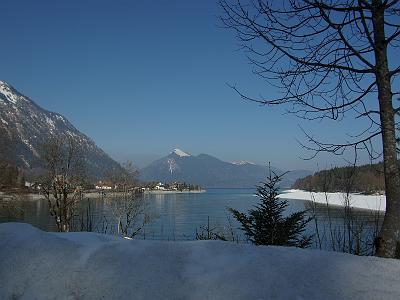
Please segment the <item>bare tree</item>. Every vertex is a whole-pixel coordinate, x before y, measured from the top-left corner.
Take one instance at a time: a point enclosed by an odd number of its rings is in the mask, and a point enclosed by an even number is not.
[[[45,165],[46,173],[43,177],[40,183],[42,191],[48,202],[50,213],[54,218],[58,231],[63,232],[70,232],[75,210],[78,203],[82,198],[82,186],[84,182],[84,171],[83,160],[77,144],[73,138],[69,136],[51,137],[47,143],[43,145],[43,149],[41,155]]]
[[[137,181],[138,172],[132,162],[128,161],[123,165],[123,171],[109,171],[109,178],[116,188],[115,193],[107,194],[107,199],[112,212],[116,219],[117,223],[117,233],[125,237],[133,238],[143,230],[145,226],[150,220],[148,213],[146,211],[145,200],[138,187],[138,179]]]
[[[254,67],[254,72],[282,90],[282,96],[274,99],[248,97],[233,87],[243,98],[267,105],[288,104],[288,110],[301,118],[312,120],[330,119],[341,121],[346,114],[360,121],[368,121],[365,130],[350,137],[342,144],[327,143],[319,141],[306,133],[309,143],[302,146],[314,151],[314,155],[322,151],[341,154],[348,149],[366,150],[373,159],[383,155],[387,207],[383,225],[378,238],[377,256],[394,257],[400,236],[400,176],[397,164],[396,141],[396,116],[400,108],[393,105],[393,98],[400,93],[393,88],[399,86],[400,65],[395,65],[400,43],[400,0],[288,0],[283,1],[243,0],[219,0],[223,10],[222,21],[225,26],[234,30],[240,43]],[[373,148],[375,139],[381,139],[383,153]]]

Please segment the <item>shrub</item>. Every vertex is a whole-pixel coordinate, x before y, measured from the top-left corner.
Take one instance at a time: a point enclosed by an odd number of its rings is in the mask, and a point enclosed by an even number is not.
[[[312,236],[306,235],[304,233],[307,224],[311,221],[311,217],[306,216],[307,210],[292,213],[288,217],[284,217],[284,212],[288,205],[287,201],[278,198],[278,184],[281,180],[283,175],[278,176],[270,170],[270,174],[266,181],[257,187],[257,196],[261,198],[261,203],[254,208],[248,211],[248,215],[231,208],[228,209],[239,222],[248,239],[255,245],[269,245],[292,246],[303,248],[310,246],[312,240]]]

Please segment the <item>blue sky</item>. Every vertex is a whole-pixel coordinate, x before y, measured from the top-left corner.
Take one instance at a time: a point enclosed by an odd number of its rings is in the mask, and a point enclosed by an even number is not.
[[[2,15],[0,19],[1,41],[0,53],[1,57],[0,80],[5,80],[44,108],[64,115],[81,131],[93,138],[96,143],[117,160],[133,159],[138,164],[153,157],[164,155],[177,147],[193,154],[208,153],[226,161],[247,160],[259,163],[270,163],[284,169],[304,168],[315,169],[343,163],[342,159],[324,155],[312,161],[305,161],[299,158],[307,155],[299,146],[296,139],[305,140],[298,125],[326,140],[340,141],[349,127],[363,126],[348,120],[338,125],[331,122],[318,123],[302,122],[294,116],[284,114],[284,107],[262,107],[242,100],[227,84],[235,84],[250,95],[274,95],[274,89],[251,73],[251,68],[243,53],[239,50],[232,32],[219,27],[217,17],[221,12],[215,1],[128,1],[80,0],[60,1],[0,0]]]

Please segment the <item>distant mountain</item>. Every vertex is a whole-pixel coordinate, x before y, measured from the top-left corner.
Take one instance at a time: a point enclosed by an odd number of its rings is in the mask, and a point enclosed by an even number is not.
[[[91,176],[100,177],[104,175],[104,171],[110,169],[120,169],[121,167],[117,162],[112,159],[102,150],[88,137],[76,129],[66,118],[59,114],[48,111],[40,107],[30,99],[20,93],[10,85],[3,81],[0,81],[0,143],[5,143],[12,146],[16,161],[18,167],[26,169],[40,168],[42,163],[40,156],[40,148],[50,137],[61,136],[70,136],[74,139],[85,159],[87,173]]]
[[[266,179],[268,172],[268,168],[245,161],[235,162],[231,163],[220,160],[210,155],[202,154],[195,156],[189,154],[179,149],[175,149],[168,155],[155,161],[146,167],[140,170],[140,178],[144,181],[159,181],[163,182],[182,181],[192,184],[198,184],[204,187],[238,188],[253,187]],[[297,170],[287,174],[281,184],[282,187],[289,187],[294,183],[297,178],[309,175],[312,172],[303,170]],[[284,173],[280,170],[272,167],[272,170],[278,174]]]

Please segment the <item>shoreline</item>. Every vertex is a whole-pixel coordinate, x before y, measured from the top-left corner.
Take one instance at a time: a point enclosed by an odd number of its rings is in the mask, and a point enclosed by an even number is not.
[[[0,200],[4,201],[33,201],[46,200],[45,196],[41,194],[33,193],[8,193],[0,192]],[[189,191],[189,190],[184,191],[154,190],[149,191],[144,191],[142,195],[147,195],[152,194],[156,195],[175,194],[180,194],[203,193],[207,190],[193,190]],[[105,196],[105,197],[110,196],[112,197],[117,196],[123,192],[113,191],[106,190],[106,191],[95,191],[83,192],[83,199],[87,198],[91,199],[93,198]]]
[[[344,194],[339,192],[334,193],[312,192],[302,190],[290,189],[282,190],[278,196],[282,199],[289,199],[307,201],[325,205],[328,204],[334,206],[343,207],[345,200]],[[350,194],[349,202],[351,207],[359,209],[364,209],[378,211],[386,211],[386,197],[383,195],[374,195]],[[23,194],[15,193],[16,194],[0,192],[0,201],[34,201],[47,200],[42,194],[30,193]],[[161,195],[184,194],[197,194],[206,192],[207,190],[180,191],[158,190],[153,190],[149,191],[144,191],[142,195]],[[104,191],[104,195],[101,191],[90,191],[83,194],[83,199],[89,199],[105,197],[116,197],[122,192]]]
[[[321,204],[327,204],[332,205],[339,206],[343,207],[345,202],[345,194],[338,192],[334,193],[312,192],[302,190],[290,189],[288,190],[282,190],[282,192],[277,196],[282,199],[288,199],[309,201]],[[377,211],[386,211],[386,196],[382,195],[366,195],[355,193],[351,193],[353,194],[349,194],[349,203],[350,207],[361,209],[365,209]]]
[[[144,191],[143,195],[144,194],[154,194],[158,195],[169,194],[180,194],[197,193],[203,193],[207,191],[205,190],[186,190],[182,191],[166,190],[151,190],[149,191]]]

